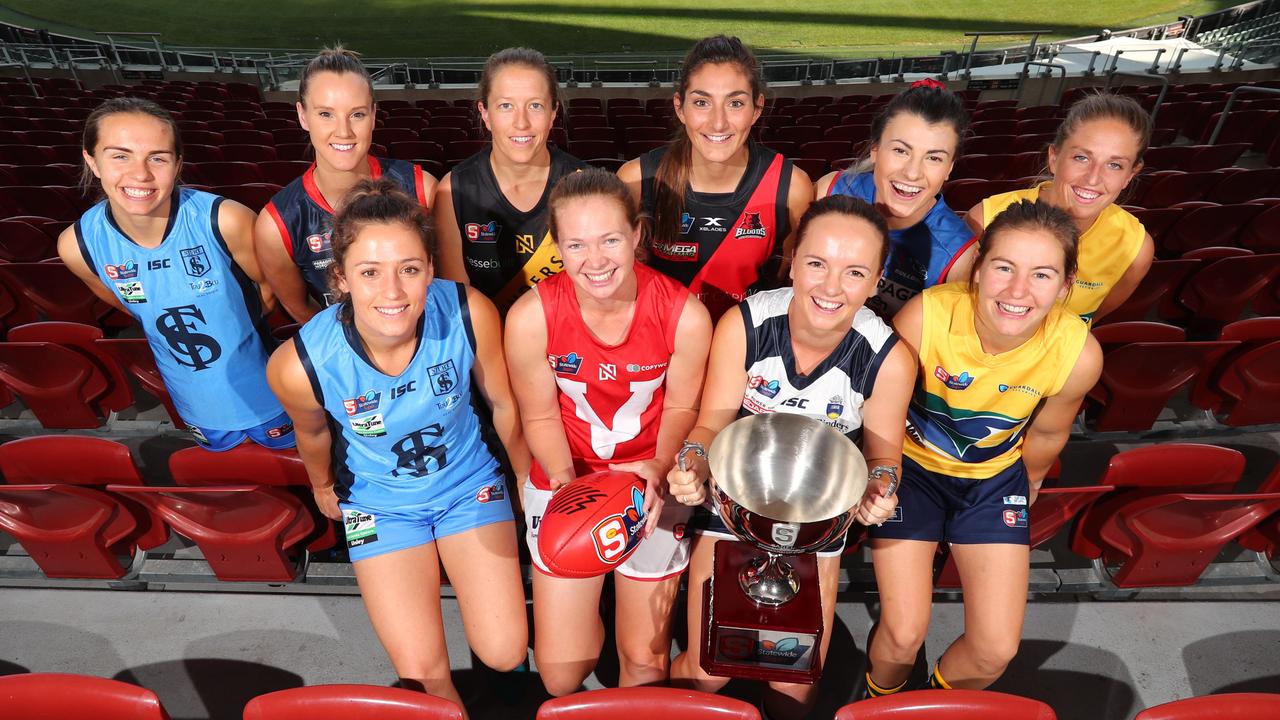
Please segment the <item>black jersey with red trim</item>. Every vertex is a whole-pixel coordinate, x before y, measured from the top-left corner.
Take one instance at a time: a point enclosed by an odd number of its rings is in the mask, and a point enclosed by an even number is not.
[[[715,319],[759,288],[762,267],[781,250],[781,242],[790,232],[787,200],[792,172],[791,162],[772,150],[751,141],[747,167],[735,190],[730,193],[706,193],[689,190],[685,193],[679,238],[653,237],[650,266],[683,283],[699,296]],[[640,156],[643,210],[652,217],[656,210],[655,175],[667,148],[662,147]]]
[[[451,172],[451,190],[454,212],[462,244],[462,254],[470,284],[495,302],[503,312],[533,282],[559,272],[562,266],[559,255],[544,249],[546,267],[540,272],[524,273],[525,267],[545,242],[549,243],[546,213],[547,202],[551,189],[562,176],[587,168],[588,164],[550,145],[551,163],[546,185],[536,205],[527,212],[515,208],[502,192],[490,162],[491,148],[486,148],[458,164]],[[520,287],[510,287],[523,272],[529,281],[518,283]]]
[[[314,162],[307,171],[276,194],[264,209],[273,219],[279,231],[284,246],[306,282],[308,293],[323,307],[329,305],[331,297],[328,280],[328,268],[333,261],[330,239],[333,210],[316,185],[314,174],[316,167]],[[407,161],[390,159],[380,159],[368,156],[369,168],[373,179],[384,177],[392,180],[425,208],[431,199],[422,196],[423,172],[421,168]]]

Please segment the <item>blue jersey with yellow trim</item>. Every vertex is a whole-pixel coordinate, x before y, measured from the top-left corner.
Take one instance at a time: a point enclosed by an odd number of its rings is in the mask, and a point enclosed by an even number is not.
[[[185,422],[205,429],[238,430],[255,427],[280,415],[284,411],[266,383],[265,368],[268,355],[274,344],[263,320],[259,290],[235,262],[217,225],[221,197],[182,187],[173,193],[168,224],[161,245],[147,249],[135,243],[117,224],[105,199],[86,212],[74,227],[84,261],[142,326],[175,407]]]
[[[1025,428],[1042,400],[1058,393],[1073,369],[1088,337],[1088,327],[1059,303],[1052,308],[1035,334],[1016,349],[997,354],[985,353],[976,332],[972,294],[967,283],[952,283],[925,289],[919,357],[922,364],[908,414],[904,454],[928,470],[950,476],[974,479],[993,477],[1020,459]]]
[[[481,438],[479,421],[471,402],[471,371],[475,361],[475,343],[464,285],[437,278],[430,283],[417,332],[417,346],[412,359],[401,373],[392,377],[378,370],[369,358],[350,318],[350,303],[330,306],[304,325],[295,338],[295,346],[317,400],[329,416],[338,498],[366,507],[383,509],[427,505],[457,484],[498,472],[498,464]]]
[[[933,207],[920,222],[908,228],[889,231],[890,246],[876,294],[865,305],[883,317],[890,318],[910,299],[925,289],[944,282],[948,271],[957,258],[968,248],[975,238],[974,234],[939,195]],[[832,183],[828,195],[852,195],[869,203],[875,204],[875,189],[873,173],[865,172],[855,175],[841,175]]]

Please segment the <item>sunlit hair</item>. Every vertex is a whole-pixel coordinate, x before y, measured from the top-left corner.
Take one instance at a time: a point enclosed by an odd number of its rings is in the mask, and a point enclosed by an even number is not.
[[[119,114],[135,114],[153,117],[169,127],[173,143],[175,163],[180,162],[183,151],[182,140],[177,123],[169,111],[151,100],[137,97],[124,97],[105,100],[93,110],[85,120],[82,138],[82,149],[92,157],[98,144],[102,120],[107,117]],[[95,186],[97,180],[87,161],[83,161],[79,186],[86,193]]]
[[[599,168],[589,167],[579,172],[570,173],[562,177],[553,188],[548,199],[548,229],[555,241],[559,243],[559,216],[564,205],[571,200],[581,198],[598,198],[616,203],[622,210],[629,226],[633,229],[642,225],[643,219],[632,194],[621,179],[613,173]]]
[[[329,285],[337,303],[345,302],[349,296],[339,289],[338,281],[343,272],[347,252],[363,230],[372,225],[401,225],[413,231],[421,240],[428,257],[434,261],[436,254],[436,238],[432,224],[415,200],[390,179],[363,179],[345,195],[332,219],[331,245],[334,261],[329,270]]]
[[[1058,242],[1063,252],[1064,281],[1070,284],[1077,271],[1079,233],[1073,220],[1066,212],[1046,202],[1023,199],[1010,205],[993,219],[979,239],[977,253],[973,266],[974,275],[980,269],[999,235],[1011,230],[1019,230],[1025,232],[1045,232]]]
[[[1116,120],[1128,126],[1137,138],[1138,145],[1135,163],[1141,162],[1150,142],[1152,131],[1152,122],[1151,117],[1136,100],[1126,96],[1109,93],[1098,93],[1085,96],[1073,104],[1056,132],[1052,146],[1059,153],[1068,139],[1084,124],[1093,120],[1106,119]]]
[[[318,55],[309,61],[304,67],[299,77],[298,100],[305,108],[307,104],[307,91],[312,77],[317,73],[330,72],[340,75],[350,73],[363,78],[368,86],[371,101],[375,103],[373,81],[367,69],[360,60],[359,54],[340,45],[322,48]]]
[[[961,97],[935,81],[930,83],[918,83],[898,94],[887,104],[873,120],[870,129],[870,139],[858,162],[852,164],[845,174],[857,174],[871,169],[870,148],[880,145],[885,128],[893,119],[902,114],[910,114],[920,118],[930,125],[941,124],[949,125],[956,132],[956,144],[952,158],[956,161],[961,155],[964,137],[969,128],[969,116]]]
[[[479,101],[488,107],[492,83],[499,72],[508,67],[521,67],[542,73],[547,82],[548,92],[551,102],[551,110],[558,110],[560,103],[556,70],[540,51],[524,47],[516,47],[502,50],[489,56],[483,69],[479,82]]]
[[[811,204],[799,221],[796,233],[796,245],[797,251],[803,242],[811,222],[826,215],[839,215],[865,221],[874,228],[878,242],[878,259],[873,269],[878,273],[884,263],[889,247],[889,229],[883,216],[869,203],[861,199],[845,195],[831,195],[818,200]]]

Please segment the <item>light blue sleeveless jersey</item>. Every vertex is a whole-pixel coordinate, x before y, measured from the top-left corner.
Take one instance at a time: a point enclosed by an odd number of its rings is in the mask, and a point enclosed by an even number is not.
[[[367,508],[391,509],[432,504],[460,484],[482,476],[495,476],[499,466],[480,435],[480,422],[472,406],[471,371],[475,361],[475,343],[464,285],[437,278],[430,283],[413,358],[401,374],[392,378],[375,368],[369,359],[352,321],[340,319],[351,311],[349,303],[330,306],[312,318],[294,338],[297,351],[316,398],[329,416],[337,497]]]
[[[74,227],[84,261],[142,326],[175,407],[186,422],[205,429],[238,430],[256,427],[280,415],[284,411],[266,383],[265,367],[273,342],[263,319],[259,290],[233,259],[217,225],[218,212],[222,197],[184,187],[175,190],[163,242],[153,250],[139,246],[119,228],[104,200],[85,213]]]

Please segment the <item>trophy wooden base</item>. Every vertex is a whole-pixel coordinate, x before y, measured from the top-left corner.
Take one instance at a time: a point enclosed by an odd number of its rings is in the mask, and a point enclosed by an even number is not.
[[[823,629],[816,556],[812,554],[790,555],[784,558],[796,571],[800,588],[794,598],[778,606],[759,604],[748,596],[738,583],[740,570],[766,554],[749,543],[721,540],[715,545],[712,577],[704,583],[700,665],[710,675],[783,682],[813,684],[821,675],[820,650]]]

